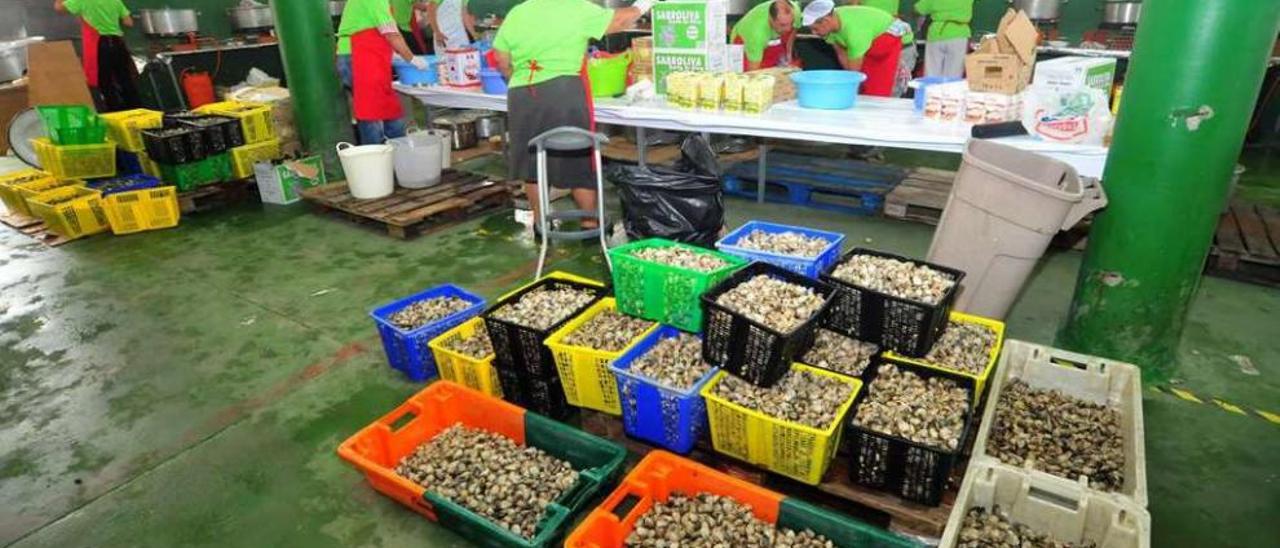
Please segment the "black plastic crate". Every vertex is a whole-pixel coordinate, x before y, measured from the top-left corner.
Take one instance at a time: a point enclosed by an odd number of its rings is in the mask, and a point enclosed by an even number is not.
[[[858,484],[890,492],[908,500],[931,506],[939,505],[953,469],[968,451],[975,418],[971,403],[974,396],[974,382],[972,378],[943,371],[906,364],[889,362],[879,362],[872,365],[863,375],[863,388],[858,394],[848,415],[845,433],[850,448],[848,456],[850,480]],[[966,405],[964,425],[956,450],[949,450],[928,446],[903,438],[866,429],[855,425],[855,419],[863,401],[871,392],[871,386],[880,368],[887,365],[891,365],[925,378],[942,377],[953,381],[968,391],[970,405]]]
[[[536,413],[558,420],[563,420],[571,416],[575,408],[568,404],[559,376],[555,375],[544,379],[536,379],[518,370],[496,368],[498,378],[503,394],[503,399]]]
[[[495,303],[482,315],[495,351],[494,367],[499,370],[508,369],[519,371],[534,379],[545,380],[559,378],[553,355],[544,342],[551,334],[607,294],[607,288],[556,278],[544,278]],[[538,330],[491,317],[492,312],[508,303],[518,301],[523,295],[542,288],[559,289],[564,287],[592,291],[597,296],[548,329]]]
[[[245,144],[240,120],[230,117],[211,115],[206,116],[192,117],[179,120],[181,126],[189,127],[197,131],[203,132],[207,150],[210,155],[220,153]]]
[[[739,270],[703,294],[701,298],[703,310],[702,329],[704,337],[703,356],[707,362],[758,386],[767,387],[777,382],[812,344],[818,325],[832,304],[835,288],[828,284],[768,263],[755,262]],[[716,299],[723,293],[757,275],[762,274],[813,289],[826,300],[824,304],[812,318],[788,333],[781,333],[754,321],[716,303]]]
[[[172,165],[185,164],[201,160],[207,157],[209,153],[205,143],[204,132],[187,127],[176,127],[172,128],[148,129],[141,132],[147,154],[154,161],[161,164]]]
[[[831,308],[824,321],[824,327],[864,341],[879,344],[882,350],[890,350],[907,356],[918,357],[927,354],[947,324],[964,272],[932,263],[897,255],[856,247],[844,255],[831,271],[822,275],[821,279],[837,288]],[[927,266],[951,277],[955,283],[937,304],[930,304],[894,296],[839,280],[833,276],[834,269],[856,255],[867,255],[894,259]]]
[[[164,113],[162,119],[162,127],[169,128],[182,127],[184,121],[197,119],[208,115],[192,111],[176,111],[172,112]]]

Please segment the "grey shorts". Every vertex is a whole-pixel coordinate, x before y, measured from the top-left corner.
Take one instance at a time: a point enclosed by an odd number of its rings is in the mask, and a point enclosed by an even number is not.
[[[508,176],[514,180],[536,181],[536,151],[527,145],[532,138],[548,130],[563,126],[573,126],[590,129],[592,113],[588,108],[585,87],[578,76],[562,76],[531,86],[510,87],[508,92],[509,154]],[[591,150],[568,152],[548,152],[547,170],[550,185],[560,188],[595,188],[595,176],[592,166]]]

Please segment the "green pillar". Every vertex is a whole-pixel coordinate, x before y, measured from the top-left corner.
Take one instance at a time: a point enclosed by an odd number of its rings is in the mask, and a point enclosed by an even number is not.
[[[1145,2],[1103,181],[1110,205],[1098,215],[1091,232],[1067,322],[1059,336],[1059,344],[1073,350],[1129,361],[1141,366],[1149,381],[1170,378],[1188,306],[1194,296],[1264,75],[1266,62],[1280,26],[1280,2],[1252,0],[1162,0]]]
[[[296,124],[304,147],[311,152],[323,155],[327,172],[335,177],[342,172],[334,149],[337,142],[353,140],[348,101],[337,74],[334,61],[336,44],[327,0],[271,0],[273,11]]]

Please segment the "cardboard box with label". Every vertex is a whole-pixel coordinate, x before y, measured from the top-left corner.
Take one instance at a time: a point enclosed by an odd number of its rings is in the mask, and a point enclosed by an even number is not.
[[[1088,88],[1097,89],[1109,97],[1115,77],[1117,62],[1115,58],[1102,58],[1070,56],[1057,58],[1036,63],[1033,81],[1033,86],[1060,91],[1074,91]]]
[[[706,50],[725,45],[728,30],[727,25],[728,0],[664,0],[655,4],[650,13],[653,32],[653,47],[655,51],[666,50]]]
[[[657,94],[666,94],[667,87],[666,76],[674,72],[708,72],[712,73],[725,71],[726,49],[722,48],[709,52],[698,53],[692,52],[672,52],[654,51],[654,81]]]
[[[1037,29],[1024,12],[1010,9],[1002,19],[996,35],[982,40],[975,52],[965,56],[966,77],[970,90],[977,92],[1000,93],[1010,95],[1023,91],[1029,84],[1036,58],[1036,47],[1039,35]]]
[[[312,156],[296,160],[287,160],[280,163],[262,162],[255,164],[255,176],[262,203],[286,205],[298,202],[301,198],[299,193],[304,189],[322,185],[326,182],[322,158],[318,156]]]

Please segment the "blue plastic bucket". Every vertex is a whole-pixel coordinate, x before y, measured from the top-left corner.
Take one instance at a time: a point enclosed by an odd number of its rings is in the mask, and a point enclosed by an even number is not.
[[[487,94],[498,95],[506,94],[508,86],[502,75],[498,70],[485,68],[481,70],[479,74],[481,81],[483,92]]]
[[[801,108],[836,110],[850,109],[854,106],[859,87],[866,78],[865,74],[855,71],[833,70],[812,70],[792,74],[791,78],[797,87],[797,98]]]
[[[957,81],[961,79],[956,77],[932,76],[928,76],[913,80],[914,88],[914,109],[917,113],[923,112],[925,103],[925,90],[930,85],[947,83]]]
[[[429,66],[425,69],[419,69],[415,67],[410,63],[398,57],[393,60],[393,67],[396,73],[397,78],[402,85],[432,85],[438,83],[437,60],[435,56],[431,55],[418,56],[426,61]]]

